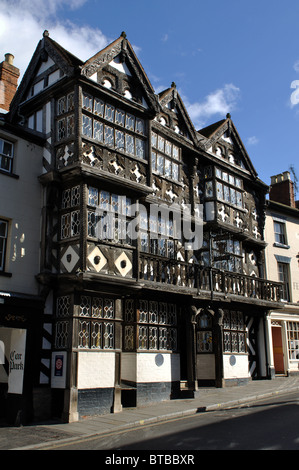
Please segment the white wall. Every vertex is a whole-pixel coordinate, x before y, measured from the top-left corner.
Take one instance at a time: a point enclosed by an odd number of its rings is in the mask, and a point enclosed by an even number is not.
[[[89,351],[80,351],[78,354],[78,377],[77,388],[80,389],[107,388],[113,388],[115,385],[115,352]]]
[[[6,254],[5,272],[12,273],[11,277],[0,276],[1,291],[11,291],[32,294],[37,294],[37,283],[34,278],[39,271],[40,251],[39,253],[40,240],[41,198],[41,186],[37,178],[42,172],[42,148],[19,138],[17,139],[11,134],[0,129],[0,137],[14,143],[14,152],[13,173],[19,176],[19,179],[0,173],[0,184],[2,197],[0,199],[0,218],[9,220],[8,240]]]
[[[123,353],[121,361],[121,379],[133,382],[142,383],[165,382],[180,381],[180,358],[179,354],[159,353],[152,353]]]
[[[248,361],[248,355],[235,355],[223,355],[224,378],[225,379],[248,378],[249,378]]]

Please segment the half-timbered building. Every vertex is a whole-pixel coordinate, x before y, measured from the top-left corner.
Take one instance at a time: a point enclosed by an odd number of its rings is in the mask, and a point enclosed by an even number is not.
[[[266,312],[280,305],[281,284],[264,279],[264,235],[266,186],[259,178],[230,116],[199,131],[195,129],[175,84],[157,95],[125,34],[84,63],[54,41],[45,30],[12,102],[8,118],[11,123],[21,123],[27,130],[44,136],[43,169],[38,179],[42,188],[41,253],[40,270],[36,274],[47,312],[51,312],[52,334],[51,368],[46,372],[44,358],[50,353],[41,349],[40,366],[43,371],[43,386],[52,389],[53,413],[69,421],[88,415],[120,411],[125,405],[137,405],[197,394],[201,385],[228,386],[267,376],[264,325]]]

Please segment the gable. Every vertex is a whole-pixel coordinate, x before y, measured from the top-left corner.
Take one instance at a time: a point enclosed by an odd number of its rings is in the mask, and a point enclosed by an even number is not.
[[[83,66],[81,72],[82,75],[101,85],[111,89],[120,94],[124,97],[137,103],[146,108],[151,108],[156,111],[158,110],[157,101],[152,86],[141,65],[131,45],[127,39],[124,32],[120,37],[104,49],[86,61]]]
[[[199,131],[200,135],[202,135],[206,138],[205,149],[216,157],[225,164],[229,164],[238,169],[248,172],[253,176],[256,177],[257,173],[251,161],[229,114],[226,119],[213,124]]]
[[[64,49],[57,43],[50,38],[48,32],[45,30],[42,41],[40,40],[14,97],[11,104],[10,111],[10,119],[12,119],[16,112],[19,104],[35,96],[57,82],[65,76],[70,76],[74,73],[74,69],[84,63]]]
[[[161,109],[156,119],[162,125],[171,129],[179,135],[183,136],[197,144],[197,137],[195,129],[181,98],[176,88],[175,83],[172,83],[171,88],[164,91],[159,94],[159,102]]]

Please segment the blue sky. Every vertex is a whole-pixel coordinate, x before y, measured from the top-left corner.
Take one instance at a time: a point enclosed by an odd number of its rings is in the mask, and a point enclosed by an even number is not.
[[[292,164],[299,178],[299,0],[283,2],[276,0],[250,0],[205,1],[197,0],[150,0],[115,0],[111,2],[98,0],[0,0],[0,59],[7,51],[15,55],[15,66],[20,67],[23,74],[44,29],[48,29],[51,37],[84,61],[125,32],[157,93],[175,82],[197,130],[221,119],[229,112],[260,178],[270,185],[270,176],[288,170]]]

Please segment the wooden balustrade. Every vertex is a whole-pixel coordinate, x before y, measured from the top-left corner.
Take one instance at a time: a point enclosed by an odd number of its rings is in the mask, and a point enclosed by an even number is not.
[[[239,273],[235,273],[201,266],[172,259],[163,259],[154,255],[144,253],[140,253],[139,268],[139,280],[150,281],[157,283],[163,283],[181,287],[193,288],[199,291],[207,291],[244,297],[250,299],[257,299],[269,301],[278,302],[282,299],[283,283],[276,282]]]

